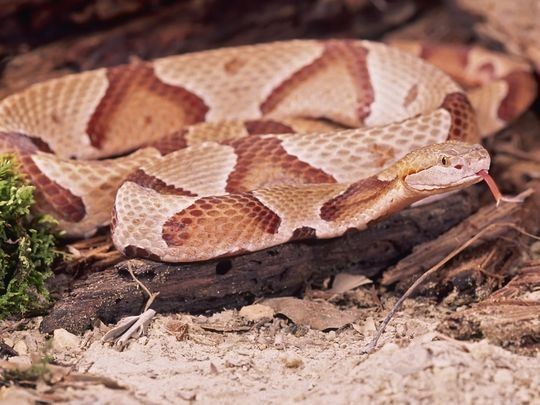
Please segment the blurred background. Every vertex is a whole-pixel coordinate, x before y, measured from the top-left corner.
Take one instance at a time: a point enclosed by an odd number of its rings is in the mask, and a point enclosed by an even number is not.
[[[0,98],[34,82],[72,72],[125,63],[137,58],[148,59],[191,51],[225,46],[294,38],[348,37],[370,39],[381,39],[392,37],[471,43],[480,40],[492,47],[507,50],[533,60],[539,58],[540,53],[536,44],[540,39],[540,2],[533,0],[510,1],[498,0],[285,0],[261,1],[237,0],[0,0]]]

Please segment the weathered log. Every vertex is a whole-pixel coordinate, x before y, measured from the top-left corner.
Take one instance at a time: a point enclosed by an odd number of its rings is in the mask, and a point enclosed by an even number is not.
[[[350,231],[341,238],[291,243],[257,252],[231,258],[224,258],[204,262],[175,265],[136,260],[126,261],[100,272],[89,275],[86,279],[76,282],[71,292],[57,303],[43,322],[41,327],[46,333],[60,327],[76,333],[84,332],[97,317],[105,322],[114,322],[124,316],[137,314],[147,300],[142,291],[138,289],[127,270],[127,264],[131,263],[135,274],[151,291],[160,293],[151,307],[159,312],[198,312],[226,307],[238,307],[253,302],[256,297],[281,295],[300,294],[309,284],[321,284],[322,280],[340,271],[346,271],[373,276],[409,253],[415,245],[434,238],[457,224],[479,208],[479,189],[474,187],[428,205],[411,208],[371,225],[365,231]]]
[[[457,339],[467,340],[474,339],[486,339],[492,343],[520,353],[534,355],[540,349],[540,299],[534,293],[540,286],[540,262],[536,259],[518,270],[516,276],[505,286],[484,300],[467,309],[450,314],[439,325],[437,329],[442,332]]]
[[[533,199],[525,205],[517,203],[505,203],[498,207],[494,204],[489,205],[484,207],[449,231],[435,239],[422,244],[415,247],[413,253],[401,260],[394,266],[385,272],[382,279],[382,285],[391,285],[397,283],[398,291],[404,291],[422,274],[441,260],[452,251],[464,244],[481,230],[493,224],[500,223],[511,223],[521,226],[523,221],[523,214],[528,206],[535,204]],[[481,245],[488,241],[492,241],[504,235],[511,235],[515,239],[517,232],[509,227],[497,227],[471,246],[473,248]],[[498,268],[497,272],[502,270],[503,258],[498,256],[507,256],[505,250],[500,242],[497,247],[485,257],[480,251],[474,256],[485,265],[497,256]],[[477,263],[466,264],[461,270],[448,275],[441,273],[431,279],[434,285],[439,285],[444,278],[460,278],[459,274],[469,271],[470,267],[475,267],[477,272],[482,267]],[[425,284],[418,292],[432,289],[433,285]]]

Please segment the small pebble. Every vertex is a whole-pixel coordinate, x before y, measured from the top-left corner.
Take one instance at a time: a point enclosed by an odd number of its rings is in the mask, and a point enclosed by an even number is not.
[[[73,349],[78,349],[80,344],[80,338],[77,336],[69,332],[64,329],[56,329],[53,333],[53,337],[52,346],[54,350],[59,351],[63,351]]]
[[[509,385],[513,384],[513,377],[511,371],[507,369],[498,369],[494,375],[493,379],[495,383],[503,385]]]
[[[28,348],[26,344],[23,340],[18,340],[20,341],[17,341],[13,347],[13,348],[18,354],[19,355],[27,355],[28,353]]]
[[[274,310],[270,307],[265,305],[257,304],[249,305],[244,307],[239,311],[239,315],[246,319],[250,321],[256,322],[263,319],[272,319],[274,315]]]
[[[285,359],[284,358],[284,363],[285,367],[290,368],[296,369],[302,367],[304,364],[301,358],[300,358],[296,356],[292,356]]]
[[[8,359],[8,362],[15,364],[17,367],[23,370],[30,368],[32,364],[31,359],[27,356],[13,356]]]

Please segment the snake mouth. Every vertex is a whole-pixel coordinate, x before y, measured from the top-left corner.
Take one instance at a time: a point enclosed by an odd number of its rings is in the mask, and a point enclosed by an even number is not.
[[[464,177],[455,182],[452,186],[458,187],[464,184],[472,184],[477,183],[481,181],[485,182],[493,196],[498,205],[501,200],[502,195],[495,181],[486,169],[483,169],[472,175]]]
[[[482,169],[477,172],[471,175],[463,177],[449,184],[443,186],[431,185],[423,185],[420,187],[417,185],[413,188],[417,191],[428,192],[436,190],[452,191],[456,189],[463,188],[464,185],[471,185],[483,181],[486,183],[495,200],[497,205],[498,205],[503,198],[502,194],[499,189],[494,180],[486,169]]]
[[[477,174],[473,174],[468,176],[463,177],[450,183],[442,184],[428,184],[416,185],[412,186],[408,184],[407,186],[417,191],[421,192],[425,192],[429,193],[437,190],[441,190],[441,192],[447,191],[451,191],[462,188],[466,185],[471,185],[480,182],[484,178]]]
[[[479,182],[483,180],[483,179],[484,178],[477,173],[472,175],[464,177],[454,183],[454,185],[459,186],[463,185],[464,184],[473,184]]]

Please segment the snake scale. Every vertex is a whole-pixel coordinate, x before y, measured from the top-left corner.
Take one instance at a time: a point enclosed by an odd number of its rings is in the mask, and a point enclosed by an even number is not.
[[[0,101],[0,152],[16,153],[24,172],[36,188],[36,210],[53,215],[69,237],[88,236],[110,223],[113,242],[123,254],[169,262],[190,262],[249,252],[299,239],[338,237],[351,228],[362,229],[369,223],[427,197],[461,188],[482,180],[491,164],[487,151],[478,144],[480,137],[493,133],[524,111],[536,96],[535,82],[527,64],[478,48],[406,42],[389,45],[361,40],[295,40],[206,51],[79,73],[39,83]]]

